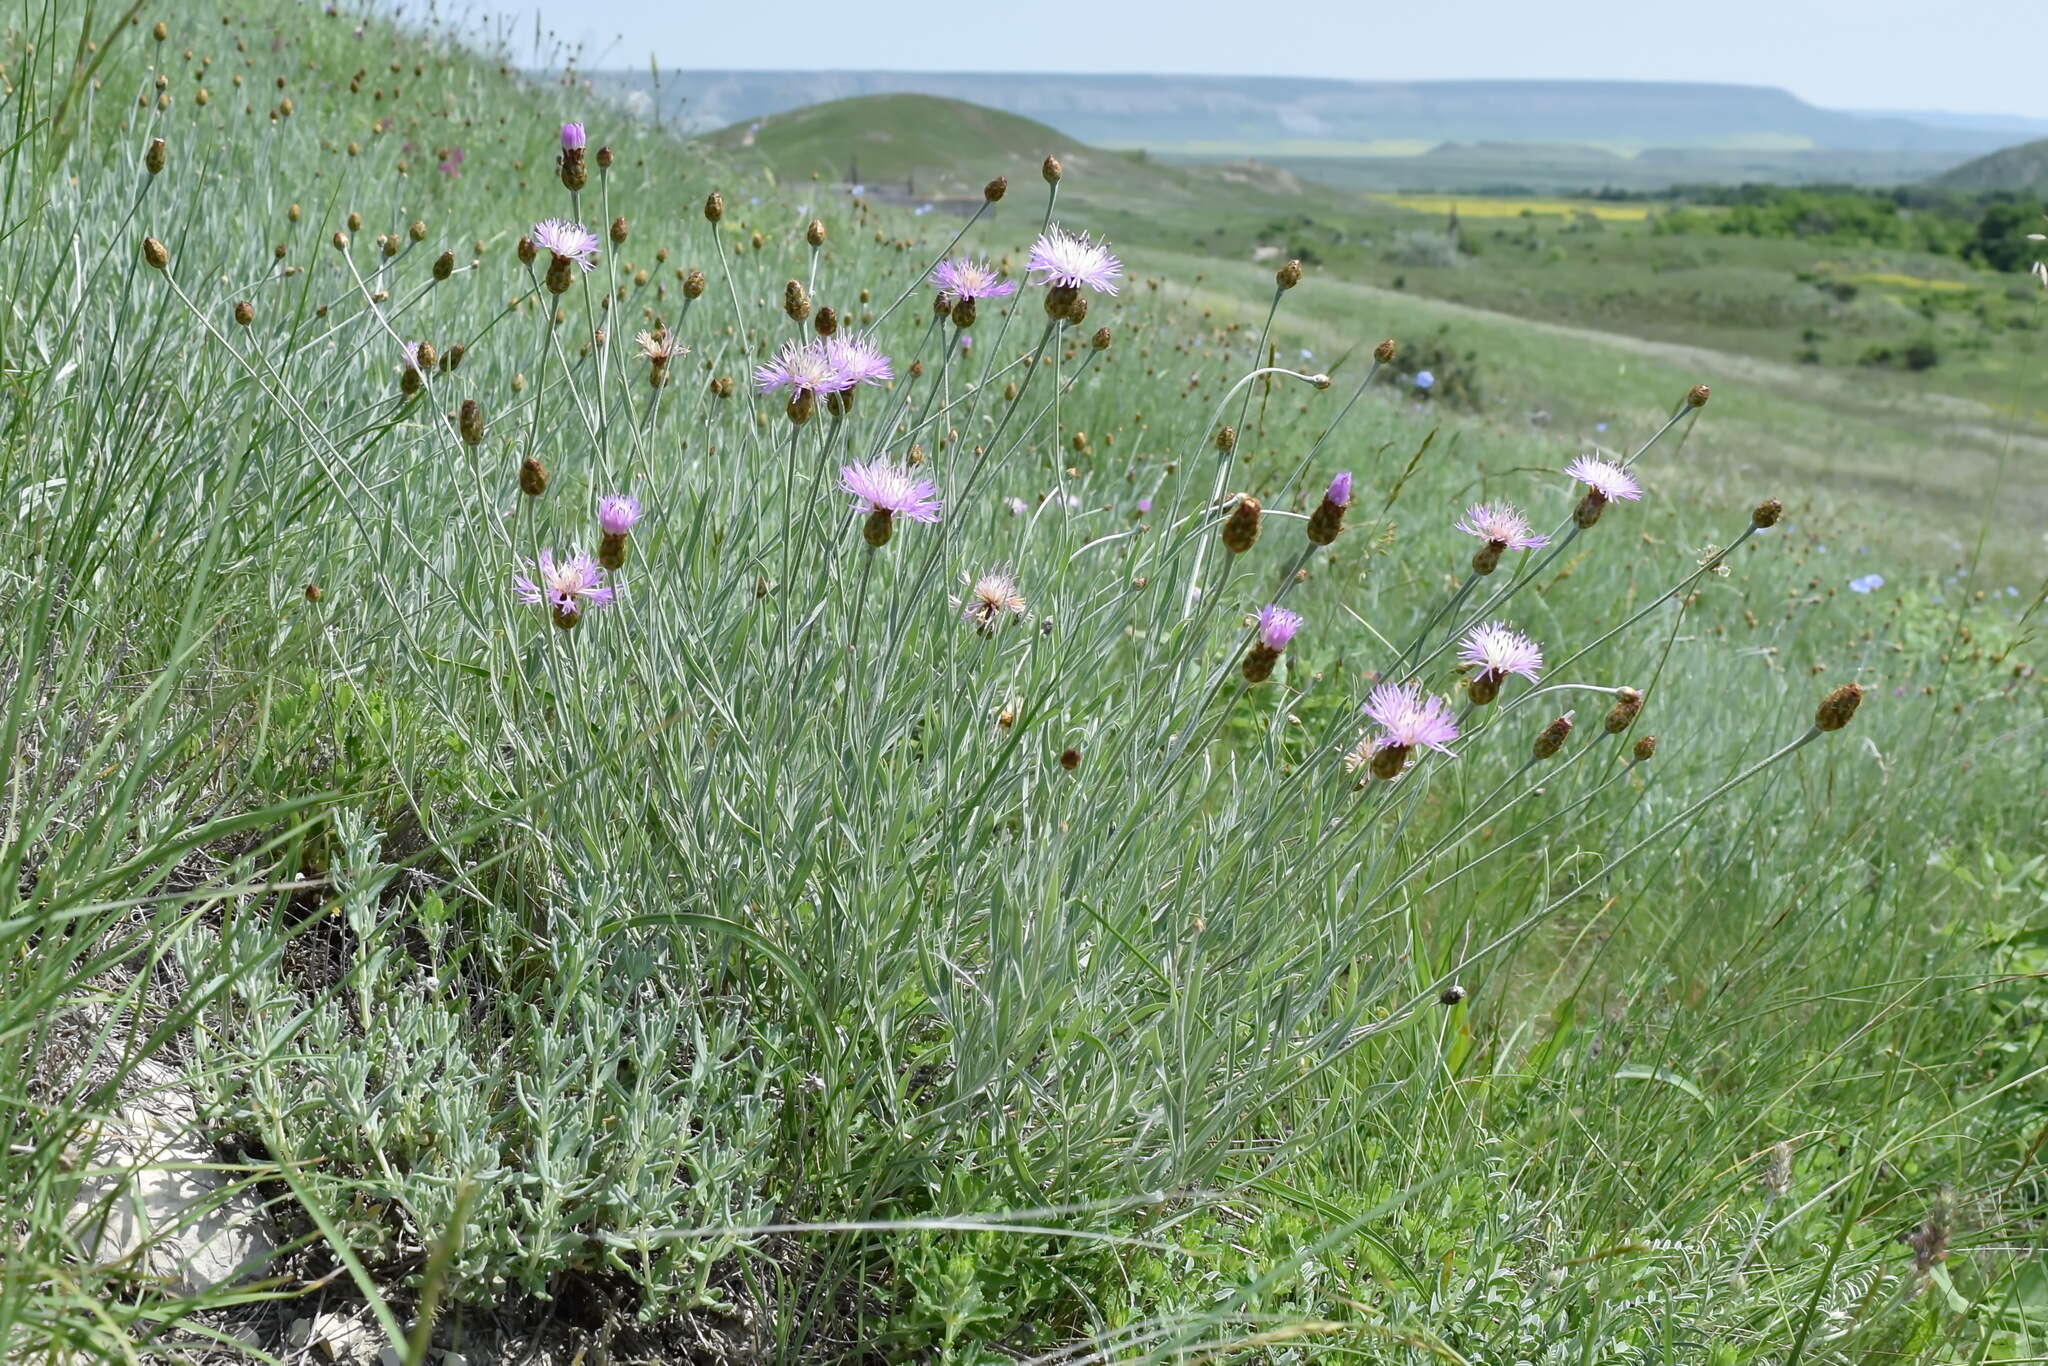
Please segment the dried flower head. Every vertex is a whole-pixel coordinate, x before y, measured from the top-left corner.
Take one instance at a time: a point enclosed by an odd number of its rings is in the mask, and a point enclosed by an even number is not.
[[[677,357],[689,353],[690,348],[663,327],[650,331],[642,331],[636,334],[635,344],[641,357],[658,364],[665,364]]]
[[[965,593],[950,598],[950,603],[961,615],[963,620],[985,634],[991,633],[1009,616],[1023,616],[1029,612],[1026,601],[1019,591],[1012,572],[1007,565],[998,565],[973,578],[964,570],[960,576]]]

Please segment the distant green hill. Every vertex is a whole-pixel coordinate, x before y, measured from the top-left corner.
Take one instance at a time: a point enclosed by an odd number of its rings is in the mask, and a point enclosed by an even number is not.
[[[737,124],[710,135],[709,142],[739,152],[753,151],[786,179],[814,174],[826,182],[861,183],[870,196],[898,200],[929,200],[978,194],[990,177],[1005,176],[1022,187],[1036,187],[1044,157],[1055,154],[1069,172],[1082,199],[1098,194],[1165,208],[1228,188],[1232,194],[1292,199],[1316,193],[1288,172],[1253,162],[1188,168],[1154,162],[1142,153],[1091,148],[1041,123],[959,100],[912,94],[883,94],[836,100]]]
[[[1968,192],[2002,190],[2033,192],[2048,192],[2048,138],[2007,148],[1970,161],[1933,179],[1930,183],[1940,188]]]

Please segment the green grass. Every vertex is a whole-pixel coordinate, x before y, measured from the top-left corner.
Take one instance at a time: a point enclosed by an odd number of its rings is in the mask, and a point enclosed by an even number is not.
[[[6,818],[0,824],[0,1181],[12,1243],[0,1267],[0,1357],[201,1359],[244,1331],[271,1352],[312,1295],[374,1300],[390,1337],[493,1357],[506,1326],[631,1360],[1598,1361],[2022,1361],[2043,1339],[2044,956],[2039,592],[1979,594],[1887,497],[1860,502],[1824,432],[1870,439],[1918,489],[1939,450],[1856,395],[1802,394],[1784,379],[1318,277],[1274,301],[1269,270],[1141,243],[1126,287],[1069,336],[1047,333],[1036,288],[984,311],[964,360],[916,284],[953,235],[1016,263],[1050,207],[1028,178],[972,224],[859,205],[633,129],[428,32],[267,0],[233,10],[19,11],[8,63],[0,589]],[[291,1239],[266,1282],[185,1298],[82,1245],[67,1217],[102,1121],[163,1075]],[[1552,553],[1512,556],[1478,591],[1546,644],[1551,672],[1469,716],[1456,754],[1364,786],[1341,764],[1372,677],[1398,670],[1456,697],[1446,632],[1473,547],[1450,523],[1475,498],[1512,498],[1562,533],[1576,496],[1558,472],[1598,412],[1648,488]],[[895,356],[897,383],[798,427],[746,382],[765,353],[806,331],[779,308],[792,278]],[[612,604],[563,631],[509,590],[522,557],[592,542],[595,496],[619,489],[645,503]],[[948,506],[872,552],[831,478],[843,458],[916,452]],[[556,300],[513,252],[534,219],[567,212],[630,232]],[[1244,615],[1282,593],[1308,620],[1270,683],[1243,685]],[[1015,567],[1030,613],[984,637],[946,595],[998,560]],[[618,158],[573,204],[551,174],[556,122],[580,113]],[[1338,468],[1359,478],[1344,537],[1311,555],[1299,520]],[[1430,405],[1364,359],[1387,332],[1446,375]],[[1056,206],[1075,226],[1112,227],[1115,191],[1071,169]],[[657,389],[626,339],[660,322],[694,348]],[[1218,544],[1219,492],[1265,503],[1262,536],[1241,556]],[[1970,468],[1941,524],[1986,524],[1996,471]],[[1847,730],[1812,734],[1815,703],[1850,679],[1868,694]],[[399,339],[466,351],[404,394]],[[1334,382],[1243,375],[1305,346]],[[1547,428],[1494,405],[1543,387],[1559,396]],[[1599,725],[1619,685],[1649,694],[1626,734]],[[1555,760],[1526,757],[1561,708],[1579,725]],[[1746,537],[1753,506],[1774,495],[1788,524]],[[469,399],[488,423],[473,446],[450,418]],[[526,458],[548,470],[544,496],[518,492]]]

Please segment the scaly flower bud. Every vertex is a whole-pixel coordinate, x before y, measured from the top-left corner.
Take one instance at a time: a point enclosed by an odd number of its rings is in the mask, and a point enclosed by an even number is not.
[[[1758,529],[1766,529],[1776,525],[1782,516],[1783,506],[1779,499],[1771,498],[1760,503],[1752,512],[1752,526]]]
[[[1059,160],[1054,155],[1047,155],[1042,163],[1041,172],[1043,179],[1049,184],[1057,184],[1062,177],[1063,169]]]
[[[1551,721],[1539,735],[1534,743],[1532,753],[1537,760],[1548,760],[1556,755],[1573,729],[1573,713],[1568,712]]]
[[[458,428],[462,441],[471,446],[477,446],[484,440],[485,426],[481,406],[476,399],[465,399],[459,407]]]
[[[1607,734],[1619,734],[1630,728],[1640,714],[1644,700],[1643,693],[1631,687],[1622,687],[1615,691],[1616,702],[1604,719],[1603,726]]]
[[[1258,538],[1261,527],[1261,506],[1256,499],[1248,495],[1241,495],[1236,506],[1224,523],[1221,532],[1221,540],[1226,549],[1235,554],[1241,554],[1249,550]]]
[[[983,190],[985,201],[992,204],[1000,201],[1006,193],[1008,185],[1007,177],[997,176],[986,183]]]
[[[142,245],[142,253],[147,266],[160,271],[166,270],[169,263],[168,250],[161,241],[152,236],[145,236]]]
[[[1314,545],[1328,546],[1343,532],[1345,518],[1352,495],[1352,476],[1347,470],[1333,477],[1322,501],[1309,520],[1306,531],[1308,540]]]
[[[1303,271],[1301,260],[1291,259],[1276,272],[1276,284],[1281,291],[1290,290],[1300,283]]]
[[[538,498],[544,494],[548,480],[547,470],[536,458],[528,457],[523,461],[519,474],[519,483],[522,493],[529,497]]]
[[[1829,732],[1839,730],[1846,726],[1856,713],[1863,696],[1863,688],[1858,684],[1850,681],[1828,693],[1817,708],[1814,724],[1819,730]]]

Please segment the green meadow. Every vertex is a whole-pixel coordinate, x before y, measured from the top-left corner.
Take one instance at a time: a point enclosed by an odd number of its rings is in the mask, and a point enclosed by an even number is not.
[[[565,81],[529,80],[454,26],[277,0],[17,4],[6,31],[0,478],[0,888],[0,1360],[733,1362],[2022,1363],[2048,1352],[2048,871],[2039,288],[1940,256],[1752,242],[1558,215],[1445,224],[1255,166],[1213,171],[1008,140],[942,167],[869,149],[864,194],[769,146],[675,141]],[[870,338],[892,373],[844,393],[759,392],[755,371],[830,336]],[[1124,273],[1079,310],[1025,268],[1049,223],[1107,238]],[[1501,618],[1543,646],[1541,678],[1488,678],[1460,641]],[[986,260],[1018,289],[945,316],[926,277],[946,255]],[[1489,562],[1459,518],[1505,500],[1551,540]],[[1457,723],[1440,751],[1361,707],[1395,687]],[[930,486],[936,521],[849,496],[843,466]],[[1563,468],[1589,454],[1634,477],[1642,497],[1591,501]],[[192,1251],[226,1226],[246,1257],[202,1275]],[[551,217],[591,226],[590,269],[558,250]],[[1936,367],[1861,361],[1932,334]],[[1269,649],[1257,614],[1285,606],[1300,631]],[[599,526],[607,495],[638,500],[629,532]],[[562,161],[567,120],[589,129],[580,175]]]

